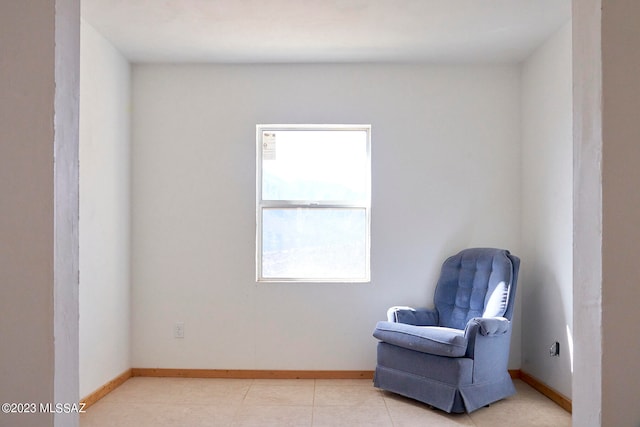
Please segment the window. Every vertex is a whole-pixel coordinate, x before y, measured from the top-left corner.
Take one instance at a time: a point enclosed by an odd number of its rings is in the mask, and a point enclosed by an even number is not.
[[[369,282],[370,224],[370,125],[257,125],[257,236],[256,240],[257,280],[268,282],[294,281],[299,282]]]

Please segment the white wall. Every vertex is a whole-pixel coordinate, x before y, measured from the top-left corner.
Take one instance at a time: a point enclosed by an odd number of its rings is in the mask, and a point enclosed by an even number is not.
[[[80,0],[48,0],[51,4],[55,3],[55,36],[54,40],[55,62],[55,88],[53,125],[54,131],[54,213],[53,218],[54,234],[54,287],[53,291],[54,335],[54,397],[51,402],[77,402],[79,398],[79,326],[77,320],[79,316],[79,101],[80,77]],[[56,413],[54,417],[54,427],[76,427],[79,423],[78,414]]]
[[[430,305],[440,265],[446,256],[468,246],[493,246],[509,248],[519,255],[520,233],[520,114],[519,71],[517,66],[458,67],[383,65],[339,65],[205,66],[138,65],[133,68],[132,365],[136,367],[247,369],[374,369],[376,340],[370,336],[377,320],[385,318],[386,307],[396,304]],[[255,125],[259,123],[371,123],[373,160],[372,233],[372,280],[370,284],[255,284]],[[520,367],[519,331],[516,325],[511,367]],[[175,321],[184,321],[185,339],[173,339],[172,328]]]
[[[523,258],[521,282],[522,312],[522,369],[568,397],[571,395],[572,368],[571,364],[573,320],[572,236],[573,230],[572,207],[573,175],[572,108],[571,23],[569,22],[553,35],[528,58],[522,69],[522,251]],[[550,357],[548,349],[557,340],[560,344],[560,357]]]
[[[82,21],[81,47],[80,178],[80,394],[84,397],[131,367],[130,360],[130,66],[118,51],[87,23]]]
[[[574,310],[574,372],[572,386],[572,423],[576,426],[626,425],[618,423],[602,423],[602,394],[603,372],[602,344],[603,340],[602,317],[602,216],[603,204],[602,181],[602,43],[601,38],[602,0],[574,0],[572,4],[573,44],[572,60],[573,76],[573,94],[574,171],[573,210],[574,226],[573,277],[576,284],[573,288]],[[630,360],[624,366],[629,366]]]

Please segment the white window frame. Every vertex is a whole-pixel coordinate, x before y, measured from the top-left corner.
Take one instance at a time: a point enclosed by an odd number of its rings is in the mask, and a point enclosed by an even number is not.
[[[344,283],[370,283],[370,275],[371,185],[371,125],[333,124],[257,124],[256,129],[256,260],[256,282],[263,282]],[[366,147],[367,155],[366,178],[366,200],[331,201],[303,200],[281,200],[275,201],[262,199],[262,181],[263,160],[262,139],[265,132],[286,130],[344,131],[346,130],[365,131],[367,136]],[[365,209],[365,276],[360,278],[321,278],[289,277],[267,278],[263,277],[262,266],[263,231],[262,220],[262,211],[267,208],[297,208],[318,209],[335,208],[354,209]]]

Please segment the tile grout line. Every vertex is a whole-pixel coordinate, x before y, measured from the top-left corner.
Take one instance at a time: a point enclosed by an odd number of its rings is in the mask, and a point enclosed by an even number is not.
[[[383,403],[384,403],[387,414],[391,422],[391,426],[394,427],[396,425],[389,409],[389,407],[387,403],[387,399],[382,394]]]
[[[314,421],[315,406],[316,398],[317,383],[317,379],[314,379],[313,395],[311,409],[311,427],[313,427]]]
[[[251,379],[251,382],[244,393],[240,402],[236,409],[235,408],[234,414],[231,420],[230,427],[232,427],[236,425],[239,425],[240,421],[240,415],[244,406],[244,403],[247,396],[253,386],[255,382],[255,379]]]
[[[465,414],[466,416],[471,422],[474,427],[478,427],[478,425],[471,416],[471,414],[467,413]]]

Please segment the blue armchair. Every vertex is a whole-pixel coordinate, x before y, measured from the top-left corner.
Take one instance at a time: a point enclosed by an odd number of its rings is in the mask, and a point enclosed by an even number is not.
[[[373,334],[379,341],[374,382],[376,387],[415,399],[450,413],[470,412],[516,393],[507,368],[512,325],[511,324],[520,259],[505,250],[488,248],[473,248],[464,250],[446,260],[443,264],[440,277],[436,286],[434,300],[435,309],[415,309],[408,307],[391,307],[387,313],[388,321],[379,321]]]

